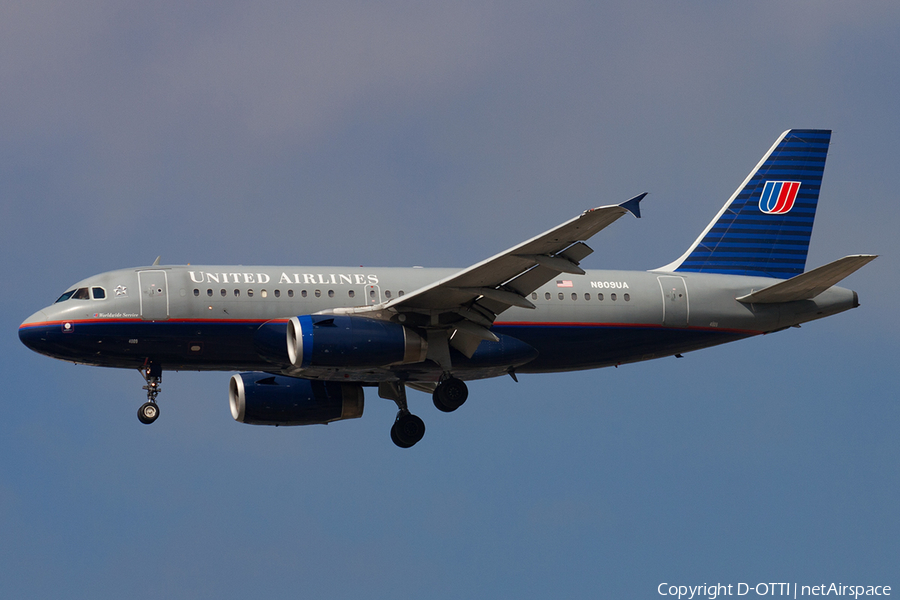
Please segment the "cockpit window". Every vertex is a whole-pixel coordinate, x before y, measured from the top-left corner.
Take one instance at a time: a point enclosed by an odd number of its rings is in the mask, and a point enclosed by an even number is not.
[[[87,288],[86,287],[67,291],[55,301],[56,303],[63,302],[72,299],[82,300],[97,299],[106,299],[106,293],[104,288],[99,287]]]
[[[63,302],[71,298],[72,296],[76,291],[77,290],[69,290],[62,295],[57,299],[56,303]]]

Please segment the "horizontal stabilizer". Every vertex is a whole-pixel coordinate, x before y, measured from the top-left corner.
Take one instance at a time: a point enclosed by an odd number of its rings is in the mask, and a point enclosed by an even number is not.
[[[815,297],[876,258],[878,255],[851,255],[810,271],[736,299],[743,303],[780,303],[810,299]]]

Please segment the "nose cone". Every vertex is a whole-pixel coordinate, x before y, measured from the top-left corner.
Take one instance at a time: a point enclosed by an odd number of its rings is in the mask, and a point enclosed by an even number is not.
[[[42,311],[38,311],[23,322],[19,328],[19,337],[23,344],[35,351],[41,352],[42,342],[46,340],[46,324],[48,320],[46,313]]]
[[[48,320],[47,314],[42,310],[35,313],[25,320],[20,327],[25,327],[44,322]]]

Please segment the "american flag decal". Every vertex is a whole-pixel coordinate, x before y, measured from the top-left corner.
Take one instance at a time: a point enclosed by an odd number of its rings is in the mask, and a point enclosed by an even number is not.
[[[794,204],[800,186],[800,182],[781,181],[766,181],[759,203],[759,207],[762,212],[766,214],[784,214],[790,211]]]
[[[557,287],[564,288],[569,288],[573,287],[573,284],[571,280],[556,280],[556,283]]]

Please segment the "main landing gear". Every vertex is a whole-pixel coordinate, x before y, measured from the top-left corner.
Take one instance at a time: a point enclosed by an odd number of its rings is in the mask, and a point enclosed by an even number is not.
[[[398,412],[390,433],[392,441],[400,448],[410,448],[421,440],[425,432],[425,426],[423,420],[410,412],[407,404],[405,384],[398,381],[379,383],[379,397],[392,400],[398,405]]]
[[[459,408],[467,400],[468,394],[467,386],[462,380],[452,377],[448,377],[440,382],[433,393],[433,402],[436,408],[443,412],[452,412]]]
[[[394,401],[398,407],[398,412],[391,430],[391,439],[399,448],[410,448],[421,440],[425,432],[425,425],[421,418],[411,413],[408,408],[405,385],[401,382],[384,382],[379,385],[379,396]],[[463,381],[452,377],[448,377],[439,383],[433,394],[433,400],[436,407],[443,412],[451,412],[457,409],[466,401],[468,394],[467,386]]]
[[[140,371],[147,384],[141,388],[147,391],[147,397],[148,401],[141,405],[137,413],[138,418],[142,424],[151,424],[159,417],[159,408],[156,402],[156,397],[161,392],[160,382],[161,384],[162,371],[159,365],[151,363],[147,363],[142,367]]]
[[[403,410],[399,411],[394,424],[391,429],[391,439],[399,448],[410,448],[423,438],[425,430],[425,425],[421,418],[411,413],[407,410],[404,414]]]

